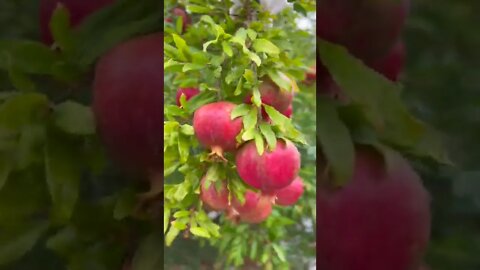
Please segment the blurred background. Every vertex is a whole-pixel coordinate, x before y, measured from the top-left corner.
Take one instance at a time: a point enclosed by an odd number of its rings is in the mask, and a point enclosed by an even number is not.
[[[408,51],[407,68],[403,75],[404,93],[409,105],[416,115],[433,125],[444,134],[452,159],[457,164],[455,168],[440,167],[418,162],[417,167],[433,197],[433,221],[431,242],[426,261],[432,270],[449,270],[453,269],[472,270],[480,270],[480,188],[480,99],[480,34],[478,28],[480,24],[480,0],[412,0],[412,12],[405,31],[405,39]],[[37,12],[38,1],[24,0],[0,0],[0,39],[11,38],[22,38],[39,39]],[[175,242],[174,247],[168,250],[165,257],[172,267],[166,269],[201,269],[201,261],[197,258],[204,258],[205,263],[211,263],[209,258],[215,258],[215,251],[197,242],[185,240]],[[62,269],[62,263],[40,249],[17,264],[4,269]],[[312,127],[315,120],[305,103],[314,99],[307,93],[298,97],[295,104],[298,109],[294,113],[302,129]],[[301,262],[292,269],[305,269],[309,265],[296,255],[303,254],[307,258],[315,255],[311,252],[296,248],[295,243],[311,244],[312,240],[307,238],[311,233],[300,234],[291,244],[291,250],[295,251],[290,259]],[[0,70],[0,87],[2,91],[10,88],[7,75]],[[191,268],[173,268],[180,261]]]

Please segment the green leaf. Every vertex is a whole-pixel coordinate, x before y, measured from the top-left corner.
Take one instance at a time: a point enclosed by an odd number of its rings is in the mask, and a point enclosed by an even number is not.
[[[253,128],[256,126],[258,119],[258,111],[256,107],[251,107],[251,108],[248,114],[243,117],[243,126],[245,130],[248,130]]]
[[[259,108],[262,104],[261,95],[259,90],[258,87],[255,87],[253,90],[253,95],[252,100],[253,104]]]
[[[77,232],[74,227],[68,226],[60,230],[54,235],[49,238],[46,243],[46,247],[50,249],[63,256],[67,256],[74,247],[78,242]]]
[[[192,126],[188,124],[184,124],[182,125],[181,125],[180,129],[181,133],[185,135],[190,136],[194,135],[194,130],[193,126]]]
[[[243,75],[243,76],[250,84],[254,84],[256,80],[254,72],[250,69],[245,69],[245,71]]]
[[[265,138],[269,147],[270,150],[272,150],[276,148],[276,145],[277,139],[274,132],[273,132],[272,128],[269,124],[265,123],[261,123],[259,126],[262,134]]]
[[[209,233],[206,229],[199,227],[192,227],[191,226],[190,231],[193,235],[205,238],[209,238],[211,237]]]
[[[169,231],[168,232],[165,237],[165,243],[167,247],[170,246],[178,235],[180,231],[172,226],[171,226]]]
[[[5,265],[18,259],[25,255],[29,251],[32,249],[41,236],[45,233],[49,226],[48,222],[42,222],[44,221],[33,224],[28,224],[31,226],[24,226],[20,229],[15,229],[12,231],[8,231],[2,230],[0,238],[0,265]]]
[[[170,219],[171,212],[169,208],[164,207],[164,235],[167,232]]]
[[[163,238],[162,233],[154,232],[143,239],[140,244],[136,251],[132,261],[132,270],[154,270],[163,269],[164,262],[163,253]]]
[[[259,53],[263,52],[268,54],[277,55],[280,53],[280,49],[274,44],[270,41],[265,39],[256,39],[253,43],[253,47],[257,53]]]
[[[80,165],[74,154],[78,150],[71,146],[69,142],[60,137],[50,133],[45,146],[45,166],[47,182],[53,204],[54,212],[54,216],[59,222],[64,222],[70,219],[77,201],[79,195],[80,169]]]
[[[20,71],[14,67],[11,67],[8,72],[10,80],[11,80],[13,86],[20,91],[25,92],[33,92],[37,89],[35,85],[30,78]]]
[[[137,201],[136,194],[130,189],[126,189],[119,194],[114,208],[114,212],[113,215],[116,220],[121,220],[127,218],[132,213],[135,208]]]
[[[228,42],[224,41],[222,43],[223,52],[230,57],[234,56],[233,55],[233,51],[232,48]]]
[[[1,155],[0,158],[0,190],[3,188],[7,181],[9,177],[10,173],[12,169],[12,165],[10,160],[8,159],[3,155]]]
[[[252,40],[255,40],[257,36],[257,32],[252,29],[248,29],[246,30],[247,32],[248,37]]]
[[[257,151],[260,156],[263,155],[264,151],[264,142],[262,136],[257,132],[255,135],[254,140],[255,138],[255,143]]]
[[[51,18],[49,26],[54,40],[57,45],[65,52],[69,52],[73,49],[75,45],[75,40],[71,28],[70,19],[70,15],[68,9],[64,5],[60,3],[54,11]]]
[[[246,129],[244,133],[243,133],[241,138],[244,142],[254,139],[257,132],[257,129],[253,127],[254,128],[251,128],[247,130]]]
[[[177,211],[173,216],[173,217],[178,219],[179,218],[187,217],[190,216],[190,211],[186,210],[182,210],[184,211]]]
[[[256,54],[252,52],[248,52],[248,55],[250,59],[251,60],[258,66],[260,66],[262,62],[259,56]]]
[[[367,120],[375,129],[381,140],[421,156],[425,156],[446,164],[450,163],[441,144],[437,143],[429,144],[430,139],[436,137],[435,133],[423,123],[415,118],[410,113],[400,97],[400,88],[394,83],[385,78],[378,73],[367,67],[361,61],[350,55],[346,49],[323,40],[319,40],[318,47],[321,59],[332,75],[334,79],[342,89],[354,103],[362,107]]]
[[[337,186],[342,186],[350,180],[353,174],[353,170],[355,153],[353,142],[348,129],[345,124],[341,121],[336,108],[330,101],[321,98],[317,98],[317,134],[320,144],[322,153],[323,153],[333,172],[334,178],[334,184]]]
[[[284,251],[280,246],[276,244],[272,244],[272,246],[279,259],[283,262],[286,262],[286,259]]]
[[[196,64],[190,63],[188,63],[183,66],[182,71],[185,72],[191,71],[200,70],[205,68],[205,65]]]
[[[204,6],[199,5],[195,5],[189,4],[188,6],[187,4],[187,9],[189,12],[190,13],[207,14],[211,12],[211,8]]]
[[[94,116],[91,108],[75,102],[71,101],[66,101],[56,106],[53,117],[56,126],[62,130],[68,133],[78,135],[91,135],[95,134],[95,125]]]
[[[49,109],[49,103],[47,98],[45,95],[36,93],[25,93],[13,96],[0,105],[0,126],[14,130],[16,130],[25,125],[41,120],[46,116]]]
[[[248,114],[251,108],[252,107],[246,104],[241,104],[239,105],[238,105],[232,110],[231,115],[231,120],[238,118],[238,117],[242,117]]]
[[[215,92],[211,91],[202,91],[197,95],[191,98],[188,102],[188,113],[190,114],[192,113],[200,107],[204,105],[212,102],[216,100],[217,96]]]
[[[52,68],[60,58],[57,54],[44,44],[37,42],[25,40],[0,40],[0,69],[8,70],[13,67],[20,72],[28,74],[35,74],[48,75],[53,73]]]

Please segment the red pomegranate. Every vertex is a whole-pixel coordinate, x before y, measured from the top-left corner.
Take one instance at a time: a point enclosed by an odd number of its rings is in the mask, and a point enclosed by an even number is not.
[[[404,44],[402,41],[398,41],[389,53],[384,57],[372,64],[371,67],[375,70],[383,75],[390,80],[395,82],[398,81],[398,78],[404,67],[406,55]]]
[[[273,82],[270,78],[266,77],[262,78],[262,82],[259,87],[259,91],[261,96],[262,103],[273,107],[280,112],[287,110],[289,105],[292,103],[294,94],[293,91],[281,90],[279,86]],[[248,95],[245,99],[245,103],[251,104],[251,100],[252,96]],[[267,117],[267,114],[262,107],[262,114]]]
[[[317,36],[331,42],[343,45],[354,55],[363,60],[369,62],[380,58],[386,55],[393,46],[399,37],[409,10],[410,0],[323,0],[318,2],[317,13]]]
[[[232,201],[233,208],[238,212],[242,221],[249,223],[260,223],[268,218],[272,211],[272,207],[271,198],[267,196],[263,196],[259,194],[249,190],[247,190],[245,194],[245,201],[242,205],[235,197]]]
[[[267,194],[272,194],[277,190],[281,189],[289,185],[296,177],[300,168],[300,154],[294,144],[289,141],[277,140],[277,144],[275,149],[271,151],[267,150],[260,156],[253,141],[245,143],[236,154],[236,164],[239,175],[245,183]]]
[[[200,92],[198,88],[179,88],[177,91],[176,98],[176,102],[178,106],[181,106],[180,101],[181,96],[182,94],[185,95],[187,101],[193,97],[199,94]]]
[[[302,180],[300,177],[296,177],[295,179],[290,185],[275,192],[276,198],[276,203],[277,205],[286,206],[290,206],[295,204],[300,198],[303,194],[304,190],[304,185]]]
[[[229,206],[229,199],[228,201],[229,193],[225,181],[221,180],[222,182],[221,188],[217,188],[215,182],[211,182],[209,187],[206,189],[206,177],[203,177],[200,184],[200,199],[209,207],[213,210],[221,211],[226,210]]]
[[[78,25],[87,17],[94,12],[114,2],[116,0],[47,0],[40,0],[40,22],[41,36],[43,41],[48,44],[51,44],[53,41],[52,35],[50,31],[49,25],[51,17],[58,4],[61,3],[69,10],[72,27]]]
[[[282,112],[282,115],[283,113],[286,117],[291,118],[291,117],[293,113],[293,108],[292,104],[290,104],[286,111]]]
[[[236,137],[240,132],[243,126],[241,117],[231,120],[231,113],[236,105],[229,102],[221,101],[204,105],[194,112],[193,125],[195,133],[197,138],[203,146],[211,149],[213,154],[223,157],[223,152],[232,151],[236,149],[237,145]]]
[[[182,31],[184,32],[186,29],[191,23],[191,22],[190,18],[186,12],[183,8],[181,8],[177,7],[172,9],[171,13],[173,16],[173,20],[172,17],[164,19],[166,20],[164,21],[171,23],[176,21],[176,18],[181,17],[182,17]]]
[[[411,167],[407,161],[397,154],[390,158],[390,167],[386,167],[383,157],[374,148],[363,146],[357,146],[356,151],[354,173],[352,179],[342,189],[334,190],[325,184],[325,179],[319,179],[321,183],[317,197],[318,215],[317,232],[318,254],[317,258],[321,269],[338,270],[397,270],[416,269],[420,264],[429,239],[430,229],[430,198],[419,177]]]
[[[103,141],[112,157],[120,162],[124,166],[144,171],[150,169],[155,170],[163,168],[163,61],[162,53],[163,47],[163,33],[158,33],[145,36],[138,37],[118,45],[100,59],[96,67],[93,89],[93,108],[99,132]]]
[[[317,75],[316,73],[316,69],[317,71],[316,65],[313,65],[310,69],[306,74],[306,77],[304,81],[303,82],[308,85],[311,85],[314,81],[315,83]]]

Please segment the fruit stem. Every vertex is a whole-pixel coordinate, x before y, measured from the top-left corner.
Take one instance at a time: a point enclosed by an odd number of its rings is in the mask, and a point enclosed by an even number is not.
[[[223,156],[223,149],[219,146],[213,146],[212,145],[210,154],[208,156],[213,159],[216,160],[220,159],[221,160],[225,163],[229,161]]]

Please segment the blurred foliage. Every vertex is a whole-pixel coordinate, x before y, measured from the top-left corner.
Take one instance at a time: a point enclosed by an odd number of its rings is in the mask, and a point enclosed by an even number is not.
[[[480,6],[480,2],[475,0],[463,0],[459,1],[447,0],[436,1],[430,0],[415,0],[405,33],[408,54],[406,71],[404,75],[405,93],[411,107],[417,115],[443,132],[451,159],[457,166],[453,168],[438,167],[417,163],[427,186],[432,195],[433,216],[432,239],[426,261],[435,270],[463,269],[468,270],[480,269],[480,259],[477,255],[480,251],[480,145],[478,140],[480,132],[480,35],[478,31]]]

